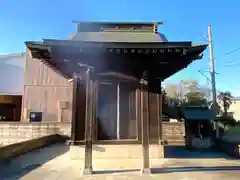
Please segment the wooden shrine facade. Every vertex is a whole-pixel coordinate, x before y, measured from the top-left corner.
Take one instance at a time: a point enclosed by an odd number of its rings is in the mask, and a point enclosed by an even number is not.
[[[68,40],[45,40],[42,42],[26,42],[27,47],[31,53],[32,58],[38,59],[51,68],[56,72],[73,83],[71,145],[85,145],[85,172],[92,172],[92,144],[142,144],[143,156],[143,171],[148,171],[150,167],[149,162],[149,144],[162,144],[163,139],[162,130],[162,107],[161,84],[162,81],[180,70],[187,67],[192,61],[201,58],[206,45],[201,45],[193,46],[191,42],[168,42],[161,37],[156,30],[157,23],[83,23],[82,28],[79,22],[76,39]],[[131,31],[117,32],[116,27],[132,27]],[[132,39],[136,37],[141,37],[146,33],[151,40]],[[99,37],[110,38],[111,39],[99,39]],[[144,26],[147,29],[137,29]],[[102,27],[109,27],[106,31]],[[95,37],[89,40],[90,35]],[[88,33],[85,39],[82,37]],[[121,34],[121,38],[116,37]],[[111,29],[114,25],[115,29]]]

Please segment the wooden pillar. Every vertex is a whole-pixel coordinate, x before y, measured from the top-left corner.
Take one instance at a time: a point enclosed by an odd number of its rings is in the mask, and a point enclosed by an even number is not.
[[[83,173],[84,175],[88,174],[92,174],[92,141],[93,123],[93,93],[94,91],[93,86],[93,82],[90,78],[90,71],[88,68],[85,72],[86,91],[86,102],[85,127],[85,152],[84,165],[84,169]]]
[[[97,117],[97,112],[98,108],[97,110],[98,100],[99,83],[96,79],[93,83],[93,98],[92,102],[93,102],[92,108],[93,106],[92,119],[92,124],[93,130],[92,137],[93,135],[92,140],[93,142],[97,141],[97,124],[98,126]]]
[[[154,80],[154,77],[150,78],[149,79],[148,84],[148,88],[152,89],[151,90],[151,92],[149,92],[149,111],[150,115],[149,122],[149,129],[150,127],[149,134],[150,132],[149,139],[151,144],[160,144],[162,139],[161,134],[161,128],[162,123],[161,122],[162,116],[162,112],[161,93],[161,89],[159,85],[160,84],[159,81]]]
[[[137,129],[137,138],[139,142],[142,142],[142,130],[141,126],[142,128],[141,124],[142,114],[141,110],[142,112],[141,105],[141,86],[137,88],[136,93],[136,102],[135,100],[136,107],[136,113]]]
[[[150,167],[149,150],[149,96],[148,87],[145,85],[144,84],[142,80],[141,83],[141,93],[140,91],[141,97],[141,130],[142,138],[141,136],[142,142],[142,151],[143,155],[142,160],[142,166],[141,173],[143,174],[147,174],[151,173]]]
[[[78,110],[77,103],[78,105],[77,100],[78,85],[80,80],[79,76],[75,75],[73,77],[73,90],[72,107],[72,114],[71,131],[71,136],[70,145],[75,145],[76,143],[76,136],[77,116],[78,118],[77,113],[77,108]]]
[[[163,94],[162,91],[160,95],[159,93],[159,122],[158,120],[159,124],[159,139],[161,144],[164,145],[163,138],[164,138],[163,135],[163,131],[164,133],[163,128],[163,111],[162,113],[163,109]]]

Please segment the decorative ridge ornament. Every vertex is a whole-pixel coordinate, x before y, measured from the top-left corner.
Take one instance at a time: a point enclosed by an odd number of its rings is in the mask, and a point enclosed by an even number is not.
[[[173,53],[178,54],[176,53],[182,54],[186,54],[186,50],[182,48],[107,48],[107,50],[106,51],[110,53],[119,53],[130,54],[128,53],[133,54],[162,54],[171,53],[171,54]]]

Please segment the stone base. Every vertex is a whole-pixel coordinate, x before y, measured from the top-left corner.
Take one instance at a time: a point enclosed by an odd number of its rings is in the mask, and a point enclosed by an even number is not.
[[[193,138],[192,141],[192,147],[196,149],[208,149],[212,147],[213,145],[211,138],[202,138],[204,139],[197,138]]]
[[[91,168],[87,168],[89,169],[83,169],[83,170],[82,174],[85,175],[92,175],[93,173],[93,169]]]
[[[94,170],[100,171],[103,170],[130,170],[139,169],[139,171],[142,167],[142,146],[140,145],[134,145],[128,144],[130,145],[93,145],[92,160],[93,171]],[[81,146],[70,146],[69,154],[71,162],[80,168],[83,169],[84,167],[84,158],[85,150],[83,145]],[[163,158],[163,146],[161,145],[150,145],[149,156],[150,154],[150,167],[156,167],[160,166],[165,162]]]
[[[151,169],[149,168],[142,168],[141,171],[141,175],[150,175],[151,173]]]

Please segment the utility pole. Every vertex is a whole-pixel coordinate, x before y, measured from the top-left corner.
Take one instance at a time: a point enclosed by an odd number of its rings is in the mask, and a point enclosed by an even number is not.
[[[211,26],[209,23],[208,28],[208,41],[209,47],[210,63],[210,71],[211,79],[212,89],[212,93],[213,103],[216,104],[217,102],[216,91],[215,76],[214,60],[213,54],[212,39]]]
[[[214,59],[213,54],[212,39],[211,26],[209,23],[208,28],[208,40],[209,48],[210,64],[210,71],[211,79],[212,89],[212,93],[213,105],[212,103],[213,108],[216,108],[217,106],[217,98],[216,91],[215,76]],[[217,124],[218,123],[215,123],[216,137],[217,138],[219,138],[219,128]]]

